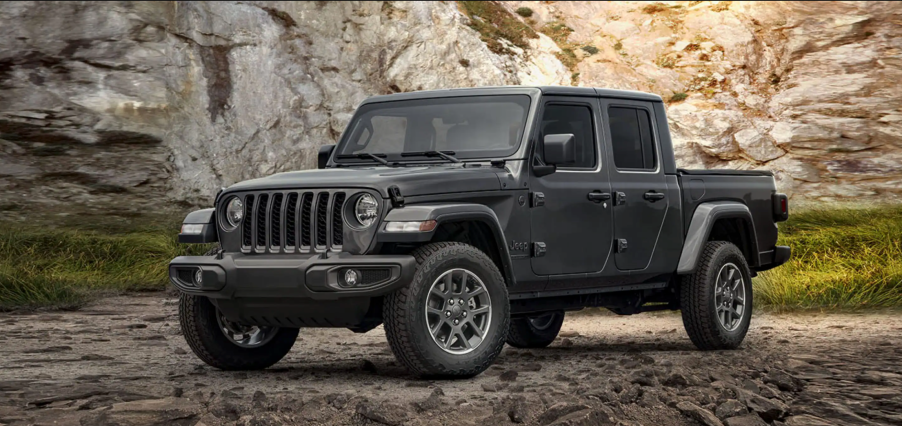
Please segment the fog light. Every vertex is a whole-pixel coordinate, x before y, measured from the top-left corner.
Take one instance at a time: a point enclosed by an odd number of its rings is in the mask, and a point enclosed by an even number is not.
[[[345,271],[344,277],[344,281],[347,286],[350,287],[357,285],[359,279],[359,275],[357,271],[352,269],[349,269]]]
[[[201,285],[203,281],[203,272],[201,269],[197,269],[194,276],[194,280],[197,285]]]

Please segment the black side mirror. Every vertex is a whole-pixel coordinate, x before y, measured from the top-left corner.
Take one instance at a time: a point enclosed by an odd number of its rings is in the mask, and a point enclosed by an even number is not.
[[[544,152],[544,160],[546,164],[555,165],[563,165],[575,162],[575,138],[573,134],[553,134],[544,136],[543,146]]]
[[[332,154],[336,146],[335,144],[325,145],[320,147],[318,154],[318,169],[325,169]]]

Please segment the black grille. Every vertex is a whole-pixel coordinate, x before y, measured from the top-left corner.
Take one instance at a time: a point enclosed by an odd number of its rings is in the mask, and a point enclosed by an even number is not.
[[[270,212],[270,243],[271,247],[277,248],[282,246],[281,233],[281,223],[283,194],[274,194],[272,205]]]
[[[267,204],[269,200],[269,194],[261,194],[257,203],[256,214],[256,245],[259,247],[266,247],[266,216]]]
[[[332,246],[341,246],[343,243],[343,232],[342,209],[346,197],[344,193],[336,193],[333,199],[332,212]]]
[[[327,224],[327,213],[329,194],[327,193],[319,193],[316,205],[316,245],[319,247],[327,247],[327,237],[328,233]]]
[[[298,193],[290,193],[287,198],[287,202],[285,218],[285,240],[286,238],[285,245],[289,248],[295,248],[297,245],[297,229],[296,225],[297,221],[297,211]]]
[[[377,283],[387,279],[390,277],[390,269],[361,269],[361,279],[360,281],[363,285]]]
[[[302,201],[302,205],[301,222],[303,225],[301,229],[301,245],[308,248],[312,245],[311,238],[311,229],[309,225],[311,222],[311,214],[313,195],[312,193],[304,193]]]
[[[305,253],[327,250],[339,250],[343,243],[343,207],[347,197],[346,193],[323,190],[307,192],[277,192],[249,194],[244,196],[245,206],[245,220],[241,227],[242,251],[262,253],[299,252]]]
[[[242,238],[242,247],[250,247],[252,243],[252,229],[253,219],[252,215],[253,211],[253,204],[255,197],[252,195],[248,195],[245,199],[245,207],[244,220],[242,228],[243,235]]]

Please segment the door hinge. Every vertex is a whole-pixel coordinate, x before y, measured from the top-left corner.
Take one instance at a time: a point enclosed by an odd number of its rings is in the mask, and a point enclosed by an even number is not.
[[[534,242],[533,245],[533,257],[543,257],[546,253],[546,244],[543,242]]]
[[[545,197],[544,193],[540,192],[533,192],[531,198],[531,202],[530,206],[533,207],[540,207],[545,205]]]
[[[615,249],[616,253],[625,253],[628,249],[628,243],[626,239],[618,239],[615,241],[616,245]]]
[[[626,194],[623,192],[616,192],[615,195],[614,199],[614,203],[613,203],[615,206],[624,204],[626,200]]]

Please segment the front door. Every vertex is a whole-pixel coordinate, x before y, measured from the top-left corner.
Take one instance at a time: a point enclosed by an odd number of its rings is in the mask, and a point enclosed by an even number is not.
[[[537,178],[533,172],[530,178],[531,200],[531,232],[533,245],[532,270],[538,275],[576,274],[601,271],[610,253],[612,233],[612,217],[610,200],[602,200],[602,196],[589,196],[590,193],[609,194],[611,190],[606,174],[602,173],[601,158],[599,147],[600,119],[597,99],[573,97],[546,97],[542,106],[541,117],[534,132],[537,136],[534,140],[536,148],[542,147],[539,142],[548,134],[574,134],[576,146],[576,161],[573,165],[559,166],[556,172]],[[541,149],[536,149],[532,165],[544,165]]]
[[[654,125],[655,121],[653,106],[648,102],[602,99],[601,104],[604,111],[606,140],[610,141],[609,162],[612,166],[610,177],[614,200],[613,212],[615,229],[614,234],[615,264],[620,271],[636,271],[646,269],[654,252],[669,204],[678,200],[668,200],[664,171],[661,162],[659,144]]]

